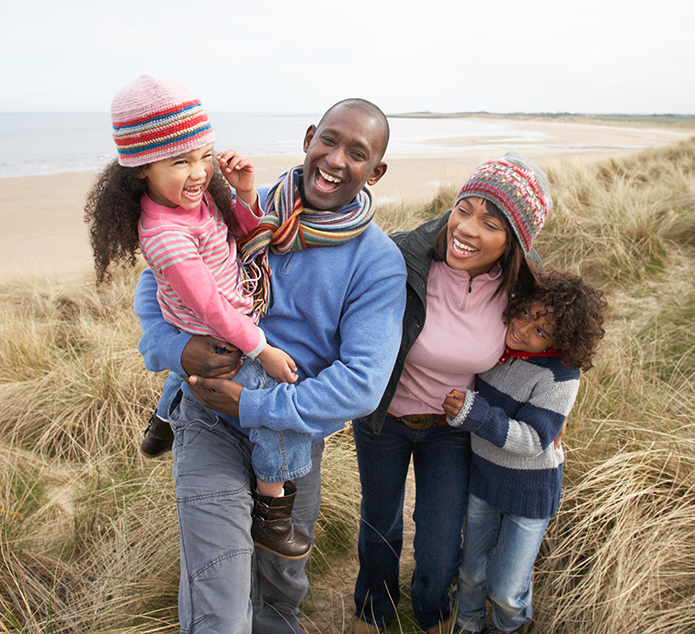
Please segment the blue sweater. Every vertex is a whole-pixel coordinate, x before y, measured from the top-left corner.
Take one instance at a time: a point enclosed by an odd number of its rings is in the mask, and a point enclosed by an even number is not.
[[[535,357],[528,360],[512,359],[478,375],[475,392],[466,391],[466,399],[460,413],[450,424],[471,431],[472,460],[468,491],[501,511],[528,518],[543,518],[553,516],[557,511],[560,501],[564,455],[561,445],[555,450],[554,442],[573,406],[579,388],[580,372],[576,367],[564,368],[557,357]]]
[[[295,384],[283,383],[270,390],[242,390],[239,418],[220,415],[238,430],[248,433],[249,428],[262,426],[277,429],[291,429],[312,435],[313,440],[332,434],[353,418],[364,416],[376,408],[388,381],[400,343],[402,318],[405,302],[405,266],[398,248],[373,222],[362,234],[339,246],[317,247],[282,255],[269,252],[269,262],[272,273],[272,307],[260,323],[269,343],[287,352],[297,362],[299,379]],[[156,283],[152,274],[146,269],[136,288],[134,307],[144,333],[138,347],[150,371],[170,370],[185,375],[181,362],[181,354],[190,337],[164,321],[156,297]],[[258,191],[261,205],[265,203],[267,187]]]

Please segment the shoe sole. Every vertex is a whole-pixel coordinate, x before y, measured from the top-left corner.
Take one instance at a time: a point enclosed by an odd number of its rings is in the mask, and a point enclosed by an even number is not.
[[[309,557],[313,549],[313,545],[306,554],[299,556],[288,556],[271,549],[267,546],[260,543],[254,541],[254,546],[255,546],[281,558],[288,560],[300,560]]]

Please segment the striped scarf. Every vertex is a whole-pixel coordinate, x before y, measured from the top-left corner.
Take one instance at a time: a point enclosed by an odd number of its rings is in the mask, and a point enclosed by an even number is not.
[[[270,272],[267,261],[267,251],[270,247],[276,254],[285,254],[292,251],[298,251],[311,247],[323,247],[340,245],[361,234],[368,226],[374,216],[375,207],[372,195],[366,186],[350,203],[336,211],[320,211],[303,207],[300,187],[303,176],[303,167],[299,164],[282,175],[271,187],[267,196],[265,214],[258,227],[237,242],[239,257],[246,275],[243,286],[254,295],[254,310],[261,316],[268,311],[270,300]]]

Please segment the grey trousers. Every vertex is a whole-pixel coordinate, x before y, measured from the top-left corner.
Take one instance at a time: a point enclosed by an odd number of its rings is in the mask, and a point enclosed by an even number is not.
[[[261,549],[255,550],[250,534],[253,503],[251,489],[255,479],[251,464],[252,444],[246,436],[233,428],[190,396],[184,395],[179,406],[170,416],[175,436],[173,449],[177,504],[180,533],[181,575],[179,591],[179,617],[181,634],[304,634],[299,624],[299,606],[309,588],[305,572],[306,560],[285,560]],[[301,532],[311,535],[319,513],[321,490],[320,466],[324,443],[320,441],[312,446],[313,467],[310,473],[295,481],[297,491],[292,521]]]

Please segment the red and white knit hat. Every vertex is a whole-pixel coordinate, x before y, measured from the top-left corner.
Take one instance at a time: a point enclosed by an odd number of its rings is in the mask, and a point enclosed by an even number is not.
[[[179,155],[214,142],[216,137],[201,103],[188,86],[172,78],[153,75],[142,75],[117,92],[111,106],[113,134],[119,154],[118,161],[121,166],[136,167]]]
[[[454,208],[462,198],[479,197],[494,203],[508,220],[525,254],[528,255],[535,237],[543,226],[552,207],[547,178],[544,172],[528,159],[513,150],[499,158],[485,163],[476,169],[470,176],[458,194]]]

